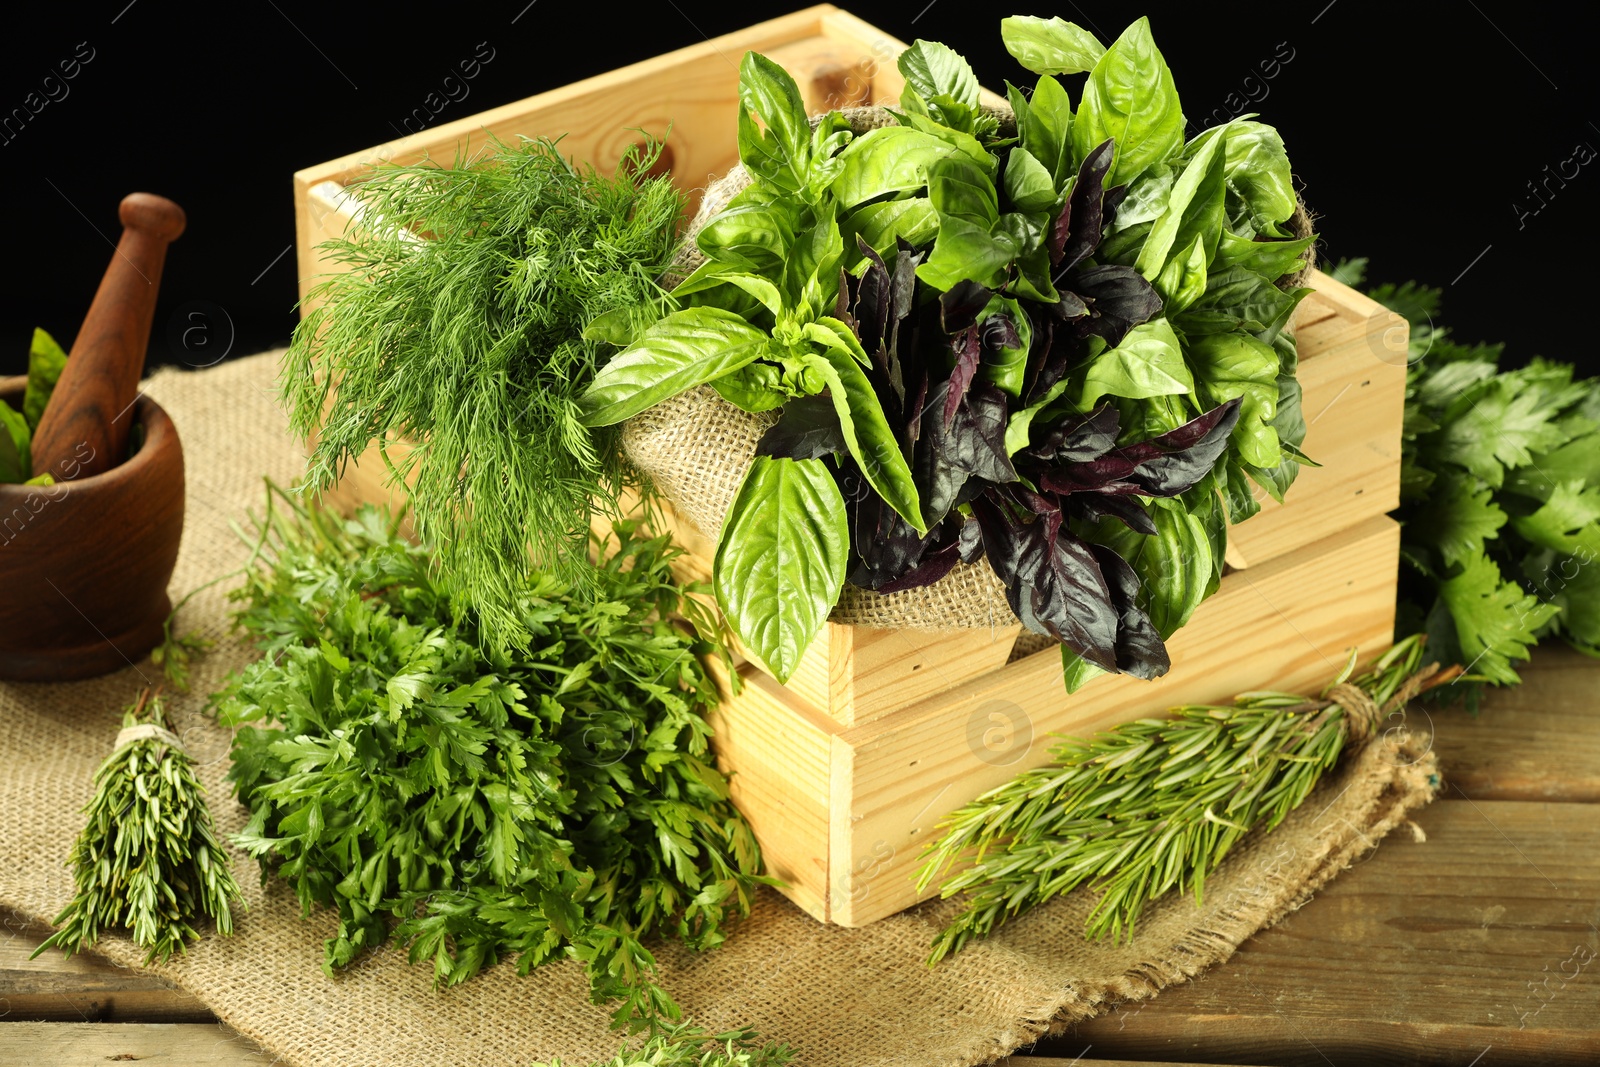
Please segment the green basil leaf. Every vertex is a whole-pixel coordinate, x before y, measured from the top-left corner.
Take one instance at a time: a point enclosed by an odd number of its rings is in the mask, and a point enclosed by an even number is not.
[[[1066,645],[1062,644],[1060,648],[1063,666],[1063,680],[1066,694],[1070,695],[1077,692],[1082,686],[1095,677],[1108,673],[1105,669],[1088,662]]]
[[[897,246],[897,239],[902,238],[915,247],[934,240],[938,231],[938,217],[931,203],[924,196],[910,199],[886,201],[857,208],[841,221],[840,226],[847,254],[858,247],[854,239],[858,234],[880,257],[889,258]],[[851,259],[849,266],[855,266],[861,259]]]
[[[1026,212],[1047,212],[1058,205],[1058,195],[1051,173],[1028,149],[1016,145],[1009,151],[1003,177],[1006,195],[1017,209]]]
[[[968,62],[945,44],[918,39],[900,55],[897,65],[908,87],[926,102],[943,95],[967,109],[974,110],[979,106],[979,89],[978,82]]]
[[[900,117],[903,124],[921,132],[930,134],[945,142],[958,151],[993,180],[998,161],[975,136],[964,130],[952,128],[922,114],[906,110]]]
[[[1273,421],[1277,411],[1278,395],[1279,356],[1273,348],[1245,332],[1190,336],[1188,352],[1196,381],[1202,386],[1209,404],[1218,404],[1237,397],[1242,398],[1240,416],[1233,435],[1233,443],[1242,461],[1258,468],[1275,468],[1282,460],[1282,451]]]
[[[1224,220],[1224,192],[1221,141],[1214,138],[1206,144],[1186,166],[1174,182],[1165,209],[1152,228],[1136,263],[1136,269],[1154,284],[1159,276],[1173,248],[1186,248],[1197,234],[1205,239],[1208,262],[1220,238]]]
[[[23,408],[23,414],[30,429],[36,429],[51,395],[65,366],[67,355],[49,333],[41,328],[35,328],[30,348]]]
[[[1285,292],[1261,275],[1242,267],[1232,267],[1209,275],[1204,294],[1174,319],[1188,336],[1231,332],[1240,328],[1253,333],[1268,330],[1273,324],[1284,322],[1304,295],[1304,291]]]
[[[814,321],[805,325],[802,330],[802,335],[826,348],[842,349],[848,353],[864,368],[870,368],[873,363],[853,331],[846,323],[830,316],[822,316]]]
[[[1004,280],[1004,271],[1017,255],[1018,249],[1006,235],[992,233],[988,227],[976,225],[958,218],[942,218],[933,251],[916,269],[917,279],[943,292],[963,280],[972,280],[992,288],[998,287]]]
[[[1029,16],[1013,16],[1001,20],[1002,39],[1008,52],[1025,68],[1042,75],[1072,74],[1092,70],[1107,50],[1093,34],[1059,17],[1047,19]]]
[[[1028,105],[1028,119],[1025,127],[1019,124],[1024,146],[1050,170],[1055,186],[1060,190],[1076,173],[1076,163],[1073,156],[1072,127],[1072,105],[1067,91],[1055,77],[1041,76]]]
[[[617,424],[676,394],[742,368],[768,352],[772,344],[768,334],[735,314],[707,306],[676,311],[651,327],[638,341],[615,357],[600,370],[582,398],[583,422],[590,427]]]
[[[1076,161],[1081,161],[1108,137],[1116,140],[1116,158],[1104,185],[1108,188],[1130,182],[1151,166],[1162,162],[1182,148],[1185,123],[1172,74],[1151,36],[1148,17],[1135,21],[1097,62],[1088,77],[1072,129]]]
[[[1153,535],[1139,534],[1114,519],[1103,520],[1094,527],[1092,539],[1117,551],[1139,574],[1146,598],[1141,603],[1163,640],[1188,623],[1196,608],[1208,595],[1214,573],[1213,546],[1206,524],[1179,502],[1153,501],[1144,506],[1157,530]]]
[[[835,214],[837,207],[832,201],[826,201],[820,208],[821,214],[807,230],[799,235],[783,268],[782,288],[792,305],[799,305],[809,310],[808,318],[832,312],[839,294],[839,272],[845,246]]]
[[[801,96],[793,77],[777,63],[754,51],[748,51],[741,62],[739,90],[740,101],[739,132],[740,158],[751,174],[789,192],[798,192],[806,187],[809,175],[811,130]],[[766,128],[764,132],[756,128],[751,112],[760,117]]]
[[[977,318],[981,331],[984,322],[995,315],[1004,314],[1011,320],[1019,336],[1019,346],[1014,348],[1000,348],[992,352],[985,350],[980,368],[981,376],[1012,397],[1020,397],[1025,380],[1027,357],[1032,341],[1032,325],[1029,317],[1016,299],[995,295]]]
[[[1170,258],[1153,285],[1162,296],[1165,315],[1175,316],[1205,294],[1207,280],[1207,263],[1203,236],[1197,233],[1187,249]]]
[[[958,151],[949,141],[929,133],[903,126],[893,126],[873,130],[851,143],[839,156],[843,166],[832,187],[832,193],[841,208],[849,208],[881,196],[919,190],[928,184],[928,168],[938,160]]]
[[[1241,267],[1252,271],[1273,282],[1298,270],[1305,265],[1309,250],[1318,239],[1315,234],[1302,239],[1282,240],[1255,240],[1224,229],[1212,265],[1213,270],[1222,270],[1232,267]]]
[[[1091,360],[1084,375],[1078,403],[1080,410],[1089,411],[1105,395],[1134,399],[1194,392],[1194,379],[1183,357],[1178,340],[1167,320],[1158,319],[1133,327],[1116,348],[1106,350]],[[1276,358],[1272,371],[1276,373]]]
[[[16,411],[4,400],[0,400],[0,483],[21,483],[31,478],[31,432],[23,414]]]
[[[829,346],[811,357],[812,364],[827,382],[848,448],[875,492],[920,533],[926,533],[917,487],[907,463],[869,379],[853,353]]]
[[[797,460],[756,457],[737,492],[721,531],[714,563],[714,587],[721,610],[749,652],[761,661],[779,682],[786,682],[826,620],[840,593],[846,573],[849,539],[845,505],[836,483],[822,460]]]
[[[1027,407],[1014,411],[1009,415],[1005,437],[1005,447],[1008,456],[1013,455],[1030,444],[1031,422],[1062,396],[1070,382],[1069,378],[1063,377],[1054,384],[1036,401]]]
[[[748,412],[762,412],[780,408],[792,398],[790,390],[786,389],[781,369],[773,363],[758,361],[709,382],[722,398]]]
[[[696,246],[712,260],[725,260],[735,257],[774,272],[781,268],[801,226],[802,208],[793,197],[772,197],[770,188],[752,185],[732,201],[726,209],[710,219],[696,237]],[[763,195],[745,198],[753,190]]]
[[[997,192],[990,175],[960,155],[943,157],[930,163],[928,175],[928,197],[941,219],[954,218],[986,229],[997,221],[999,216]]]
[[[1224,167],[1229,193],[1238,199],[1241,214],[1254,232],[1277,237],[1291,236],[1279,226],[1291,217],[1296,206],[1290,163],[1280,135],[1274,127],[1259,122],[1238,119],[1207,131],[1189,145],[1185,152],[1192,152],[1205,139],[1221,140],[1224,146]]]

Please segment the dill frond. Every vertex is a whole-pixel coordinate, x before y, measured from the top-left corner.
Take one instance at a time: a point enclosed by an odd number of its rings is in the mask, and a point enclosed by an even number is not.
[[[349,191],[362,207],[362,225],[321,247],[344,270],[318,282],[284,360],[279,384],[296,434],[317,436],[302,488],[315,493],[333,485],[347,464],[375,443],[384,447],[392,484],[407,481],[417,535],[437,548],[437,575],[457,602],[478,612],[485,636],[502,643],[523,637],[513,597],[537,568],[583,590],[592,584],[587,551],[593,510],[612,513],[627,479],[614,428],[591,430],[579,423],[578,399],[612,349],[582,336],[585,325],[599,314],[656,301],[662,294],[655,280],[671,256],[684,204],[668,178],[645,177],[661,151],[658,143],[634,148],[609,177],[566,160],[556,141],[540,138],[511,146],[493,138],[481,155],[440,164],[385,165]]]

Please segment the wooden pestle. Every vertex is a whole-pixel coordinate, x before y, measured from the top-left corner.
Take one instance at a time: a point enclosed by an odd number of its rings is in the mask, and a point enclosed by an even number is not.
[[[35,475],[47,472],[59,481],[102,473],[125,460],[138,386],[143,369],[167,246],[183,232],[187,221],[183,210],[170,199],[147,193],[132,193],[123,199],[118,211],[124,232],[73,344],[68,360],[32,439],[32,468]]]

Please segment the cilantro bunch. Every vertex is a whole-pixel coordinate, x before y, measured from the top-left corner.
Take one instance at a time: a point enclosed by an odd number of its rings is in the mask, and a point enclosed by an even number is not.
[[[1527,659],[1530,646],[1547,636],[1557,636],[1587,655],[1600,656],[1600,486],[1600,379],[1573,380],[1573,366],[1540,358],[1519,369],[1500,370],[1503,344],[1458,344],[1437,321],[1441,290],[1408,283],[1370,287],[1369,295],[1410,320],[1412,331],[1403,447],[1402,502],[1396,516],[1403,523],[1401,589],[1397,633],[1427,632],[1430,648],[1442,661],[1462,663],[1474,680],[1505,685],[1520,682],[1512,661]],[[1360,283],[1366,260],[1353,260],[1337,268],[1341,280]]]
[[[616,526],[617,551],[597,566],[598,597],[576,597],[549,575],[537,574],[514,593],[529,642],[501,650],[487,641],[474,614],[458,614],[430,571],[428,550],[407,543],[370,507],[350,521],[290,504],[269,509],[260,527],[261,552],[241,591],[240,623],[260,641],[265,658],[240,672],[216,699],[221,720],[238,726],[230,778],[253,817],[236,841],[294,889],[306,914],[317,904],[338,909],[338,934],[325,944],[329,974],[394,936],[416,961],[431,960],[439,983],[460,983],[503,957],[518,956],[521,971],[564,956],[585,962],[596,1002],[619,997],[617,1024],[678,1017],[672,999],[654,983],[648,935],[671,935],[700,950],[721,943],[729,916],[747,913],[760,870],[759,848],[708,757],[706,713],[720,699],[698,656],[713,646],[669,621],[673,614],[706,621],[671,579],[667,539],[642,540],[628,522]]]

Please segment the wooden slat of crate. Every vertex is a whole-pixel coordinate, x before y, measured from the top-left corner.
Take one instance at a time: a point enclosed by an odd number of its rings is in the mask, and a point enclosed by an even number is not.
[[[968,800],[1049,759],[1050,733],[1088,734],[1180,704],[1222,701],[1238,692],[1262,688],[1304,689],[1336,674],[1352,646],[1368,657],[1392,641],[1399,527],[1382,515],[1302,551],[1226,577],[1220,590],[1169,643],[1174,667],[1164,678],[1149,683],[1122,676],[1098,677],[1069,698],[1062,690],[1059,653],[1049,649],[867,725],[842,731],[834,740],[832,863],[834,870],[872,870],[871,887],[857,886],[827,918],[842,925],[858,926],[901,910],[918,900],[912,881],[919,853],[941,817]]]
[[[1303,466],[1281,505],[1255,487],[1263,508],[1259,514],[1229,530],[1229,561],[1236,567],[1258,564],[1303,547],[1331,533],[1393,510],[1399,503],[1401,433],[1406,373],[1407,327],[1404,318],[1318,271],[1306,282],[1316,290],[1302,302],[1296,321],[1303,412],[1308,428],[1303,450],[1321,467]]]
[[[860,65],[873,56],[870,47],[905,47],[877,30],[863,43],[850,30],[856,19],[838,19],[839,9],[826,3],[759,24],[311,167],[294,175],[301,297],[327,265],[321,264],[317,244],[342,232],[349,216],[339,213],[326,191],[314,202],[309,191],[331,181],[337,188],[358,179],[381,159],[405,164],[432,157],[445,163],[483,148],[491,135],[513,143],[518,136],[564,136],[562,151],[608,172],[644,131],[659,138],[668,135],[674,176],[691,197],[737,162],[735,114],[740,60],[747,49],[765,53],[798,48],[789,58],[811,60],[823,67]],[[892,61],[878,64],[874,85],[899,81]],[[814,69],[790,70],[804,86],[812,86]]]

